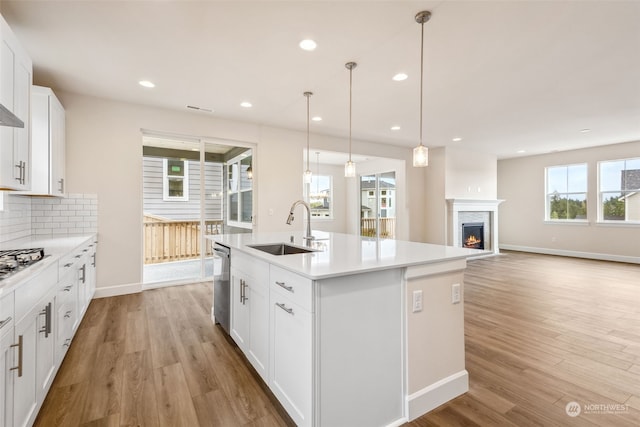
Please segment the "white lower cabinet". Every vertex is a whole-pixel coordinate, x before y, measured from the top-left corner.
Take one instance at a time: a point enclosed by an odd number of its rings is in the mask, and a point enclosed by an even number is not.
[[[11,292],[2,295],[0,303],[0,427],[22,427],[32,425],[42,404],[82,317],[80,310],[82,304],[86,309],[95,289],[95,262],[91,247],[95,251],[96,242],[92,240],[92,246],[86,245],[58,261],[44,267]],[[81,281],[83,265],[86,279]]]
[[[265,278],[268,273],[268,264],[254,261],[247,263],[243,257],[237,255],[232,257],[231,280],[231,335],[252,365],[264,380],[268,382],[269,330],[269,291],[268,284]]]
[[[298,426],[312,426],[312,314],[282,294],[272,290],[271,321],[271,345],[270,388]]]
[[[12,370],[14,366],[14,355],[16,351],[13,346],[14,342],[13,327],[9,324],[10,320],[7,320],[10,316],[0,320],[1,321],[6,321],[0,329],[0,368],[2,369],[0,373],[0,425],[5,426],[11,426],[13,422],[13,383],[12,379],[13,375]],[[12,329],[8,329],[9,325]],[[8,327],[5,331],[4,327]]]

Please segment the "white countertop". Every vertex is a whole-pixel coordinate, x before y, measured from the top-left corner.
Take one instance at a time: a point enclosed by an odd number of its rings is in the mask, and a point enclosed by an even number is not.
[[[35,248],[44,248],[45,258],[3,280],[0,280],[0,298],[4,294],[12,291],[24,281],[33,275],[56,262],[62,257],[70,253],[75,249],[80,246],[95,238],[96,234],[87,234],[77,235],[46,236],[35,235],[0,243],[0,250]]]
[[[312,249],[318,249],[317,252],[276,256],[247,246],[249,245],[275,243],[290,243],[290,236],[294,236],[294,246],[304,246],[301,232],[287,233],[255,233],[212,235],[206,237],[211,240],[222,244],[234,250],[240,251],[314,280],[386,269],[428,264],[486,254],[485,251],[473,249],[387,239],[375,239],[340,233],[327,233],[315,231],[311,233],[319,240],[312,242]]]

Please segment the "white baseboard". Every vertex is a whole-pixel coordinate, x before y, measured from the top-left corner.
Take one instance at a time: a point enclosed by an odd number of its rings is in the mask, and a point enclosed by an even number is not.
[[[119,285],[115,286],[103,287],[97,287],[93,298],[102,298],[129,294],[138,293],[142,291],[142,283],[132,283],[134,284]]]
[[[403,417],[388,424],[384,427],[399,427],[405,424],[409,421],[406,417]]]
[[[411,421],[456,397],[467,392],[469,388],[468,381],[468,371],[462,370],[412,394],[407,397],[408,420]]]
[[[640,257],[635,257],[619,255],[607,254],[556,249],[532,247],[504,244],[500,244],[500,249],[536,253],[581,258],[619,262],[640,264]]]

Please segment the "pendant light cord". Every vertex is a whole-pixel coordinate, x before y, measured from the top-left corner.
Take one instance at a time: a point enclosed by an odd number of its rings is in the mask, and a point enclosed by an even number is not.
[[[351,162],[352,140],[352,75],[353,67],[349,67],[350,75],[350,79],[349,88],[350,86],[349,95],[349,162]]]
[[[419,131],[420,145],[423,146],[423,83],[424,75],[423,77],[424,51],[424,21],[421,24],[421,52],[420,59],[421,57],[420,74],[420,114],[419,123],[420,127]]]
[[[309,159],[310,155],[309,151],[310,149],[309,145],[310,119],[310,94],[307,92],[305,95],[307,99],[307,171],[310,171],[309,164]]]

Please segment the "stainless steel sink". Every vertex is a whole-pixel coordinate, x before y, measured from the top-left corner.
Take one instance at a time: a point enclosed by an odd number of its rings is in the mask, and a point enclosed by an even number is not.
[[[290,245],[285,243],[275,243],[271,244],[247,245],[249,247],[274,255],[280,255],[301,254],[313,252],[316,252],[317,250],[295,246]]]

